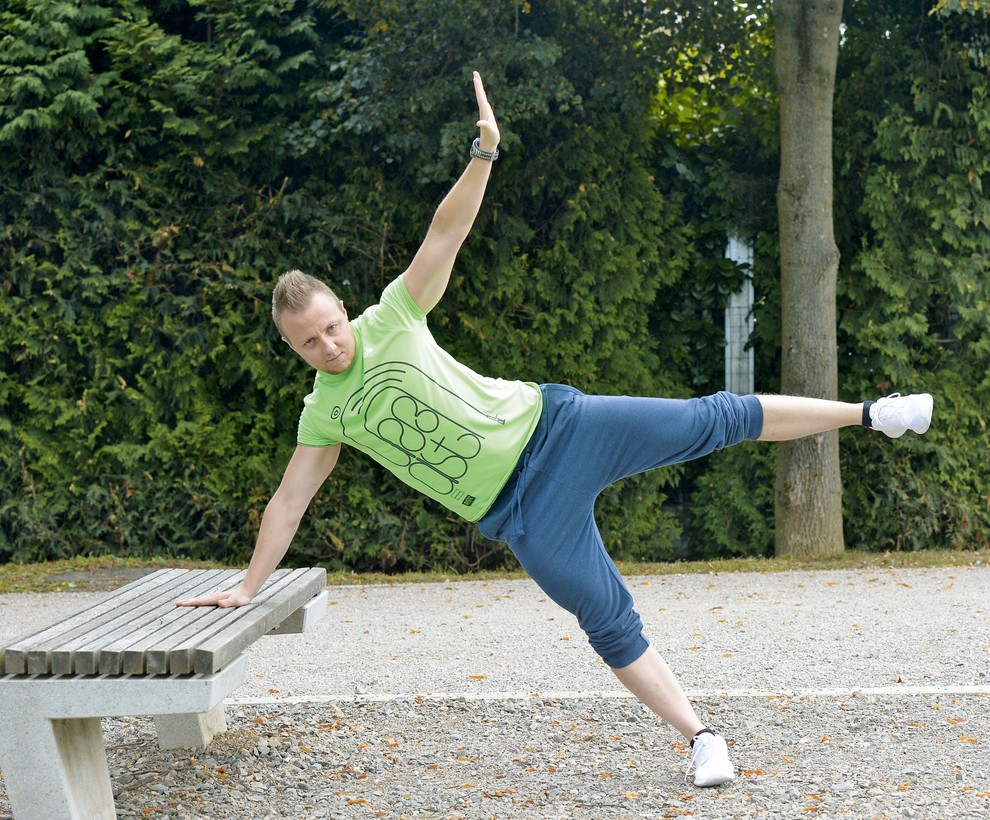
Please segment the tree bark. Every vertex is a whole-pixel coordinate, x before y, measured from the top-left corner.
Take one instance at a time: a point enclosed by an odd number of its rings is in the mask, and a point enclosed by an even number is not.
[[[774,3],[775,43],[775,69],[780,101],[781,166],[777,195],[781,261],[782,327],[782,393],[834,399],[838,396],[835,297],[839,258],[833,227],[832,111],[842,0],[778,0]],[[844,550],[838,433],[833,431],[778,445],[776,477],[776,554],[797,556],[838,554]]]

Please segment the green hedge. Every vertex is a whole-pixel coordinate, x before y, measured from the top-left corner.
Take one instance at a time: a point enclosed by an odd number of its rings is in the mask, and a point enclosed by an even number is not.
[[[87,2],[71,5],[11,0],[0,13],[0,466],[0,562],[105,553],[247,560],[261,514],[293,449],[296,419],[312,376],[274,334],[268,298],[276,275],[293,266],[330,279],[356,315],[407,265],[440,198],[463,168],[475,117],[469,71],[483,72],[503,129],[503,150],[475,231],[462,251],[450,291],[430,320],[440,341],[489,375],[571,383],[589,392],[687,395],[719,389],[721,378],[721,307],[742,273],[721,258],[728,224],[741,225],[758,240],[758,387],[772,391],[777,379],[773,188],[775,127],[765,29],[751,28],[747,92],[731,72],[712,77],[704,96],[656,92],[659,74],[681,83],[683,48],[641,9],[619,16],[607,2],[534,4],[406,0],[399,2],[179,0],[169,3]],[[908,548],[985,543],[987,454],[986,207],[980,188],[988,179],[986,66],[971,54],[977,20],[936,19],[897,9],[851,22],[839,95],[837,233],[843,240],[842,381],[848,399],[887,389],[935,388],[938,420],[930,438],[896,444],[855,431],[843,435],[848,543],[865,547]],[[772,543],[772,449],[748,446],[703,462],[630,480],[606,492],[599,506],[605,537],[617,558],[767,553]],[[287,560],[360,570],[492,567],[512,561],[505,549],[400,485],[362,456],[348,452],[313,504]],[[687,99],[704,109],[705,129],[691,138],[673,133]],[[919,27],[920,39],[877,38],[877,31],[904,31],[906,19]],[[910,70],[887,72],[885,59]]]

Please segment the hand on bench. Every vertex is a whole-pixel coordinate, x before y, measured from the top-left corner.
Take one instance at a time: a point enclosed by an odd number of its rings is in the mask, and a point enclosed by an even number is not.
[[[244,592],[239,587],[235,589],[204,596],[177,601],[175,605],[188,607],[209,606],[216,606],[223,608],[244,606],[252,603],[253,597]]]

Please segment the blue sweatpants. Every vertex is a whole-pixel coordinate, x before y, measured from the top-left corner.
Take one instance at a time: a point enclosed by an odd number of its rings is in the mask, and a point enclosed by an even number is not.
[[[506,542],[529,575],[554,601],[575,615],[595,650],[611,668],[623,668],[638,659],[648,646],[630,592],[604,546],[593,514],[596,497],[614,481],[648,470],[693,459],[760,434],[763,426],[762,406],[756,397],[721,393],[692,400],[587,395],[569,386],[541,385],[544,401],[542,416],[509,481],[478,525],[484,537]]]

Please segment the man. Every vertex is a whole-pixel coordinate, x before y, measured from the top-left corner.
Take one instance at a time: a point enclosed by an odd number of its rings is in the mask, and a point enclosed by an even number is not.
[[[246,606],[282,559],[313,496],[335,467],[343,442],[366,452],[410,485],[472,522],[489,538],[506,541],[525,569],[549,596],[575,615],[593,647],[631,692],[692,742],[695,786],[716,786],[735,778],[724,739],[702,724],[669,667],[646,639],[629,591],[604,548],[594,518],[594,501],[606,486],[626,476],[697,457],[745,439],[780,441],[853,425],[872,427],[896,438],[909,429],[924,434],[931,422],[932,396],[893,396],[866,403],[846,403],[786,396],[737,396],[727,393],[691,400],[587,396],[572,388],[484,378],[464,366],[434,343],[425,318],[444,294],[456,256],[477,215],[499,144],[499,131],[479,74],[473,73],[481,133],[472,146],[470,164],[438,208],[425,238],[407,270],[385,288],[380,301],[351,323],[342,301],[323,283],[296,270],[281,276],[273,294],[273,319],[285,342],[318,372],[298,423],[297,447],[264,514],[247,575],[237,589],[184,601],[180,605]]]

